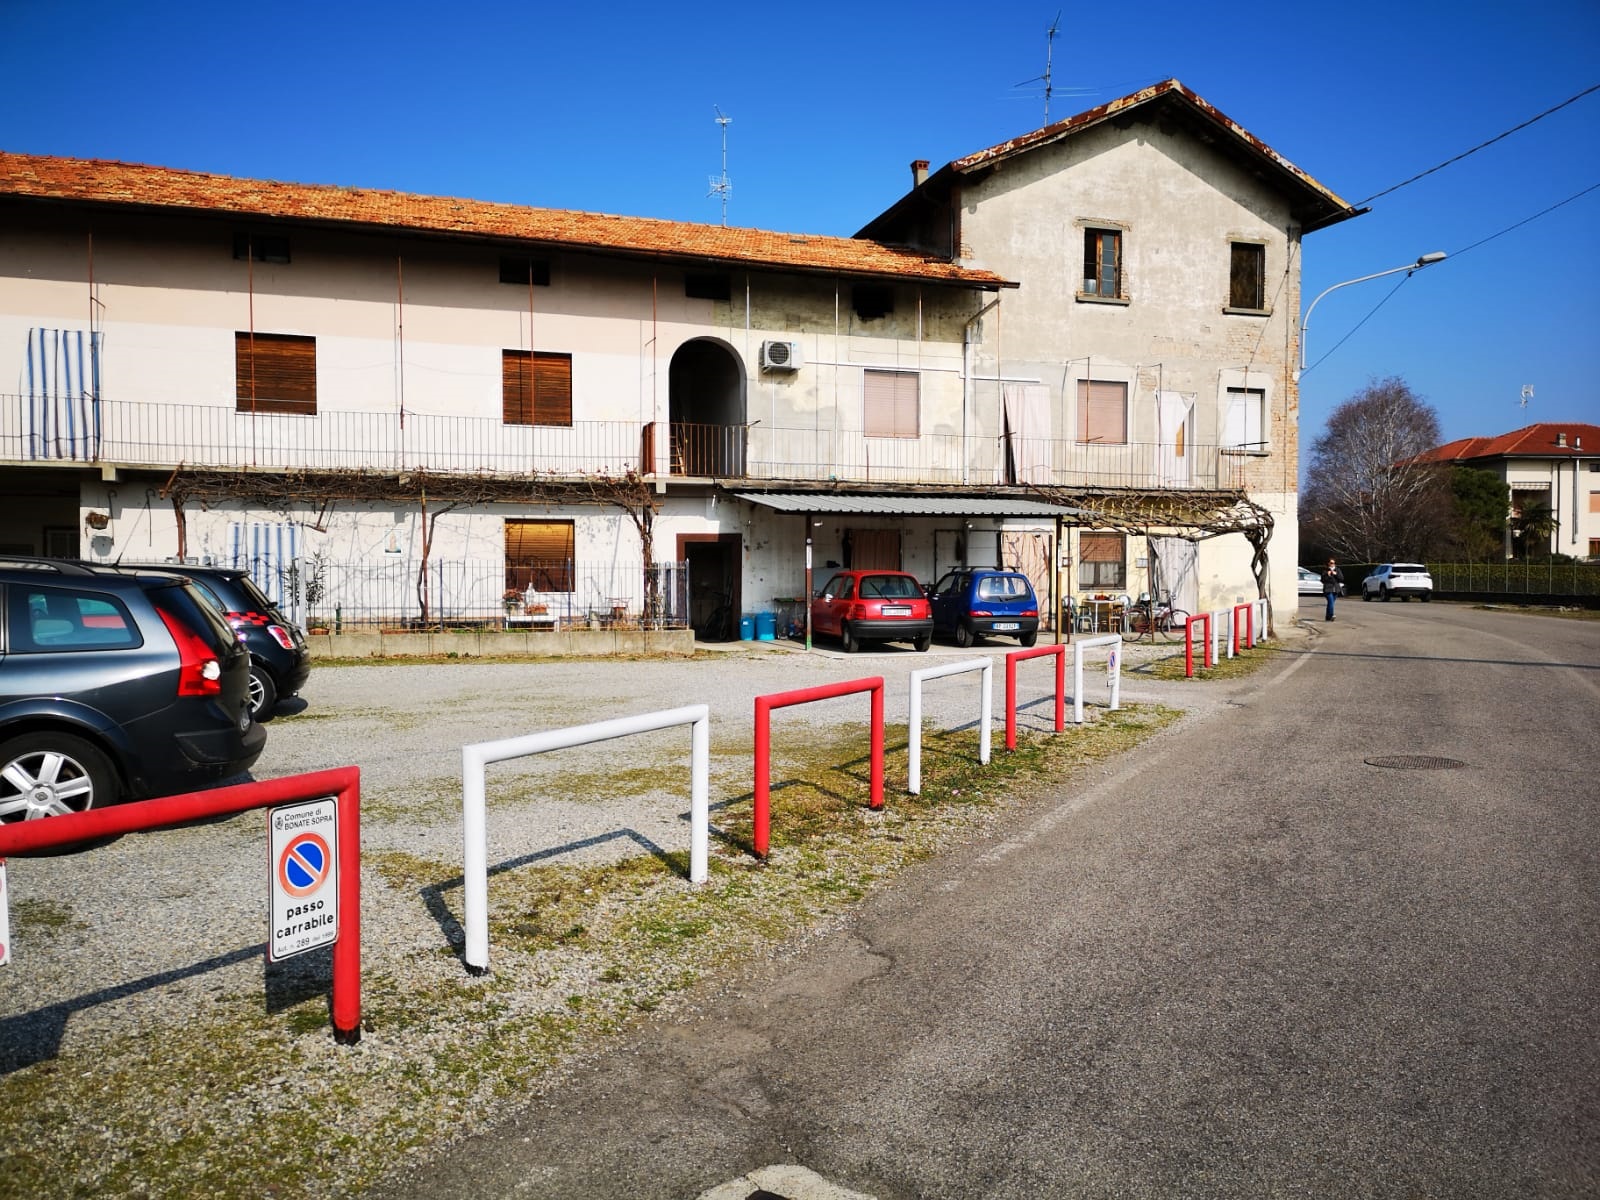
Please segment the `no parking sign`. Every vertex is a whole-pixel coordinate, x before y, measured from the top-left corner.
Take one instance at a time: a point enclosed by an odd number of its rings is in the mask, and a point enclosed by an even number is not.
[[[269,810],[269,919],[268,960],[275,962],[336,941],[338,934],[337,798],[327,797]]]

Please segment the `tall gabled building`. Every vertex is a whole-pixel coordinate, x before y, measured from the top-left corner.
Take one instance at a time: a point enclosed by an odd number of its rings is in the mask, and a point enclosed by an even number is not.
[[[898,566],[928,579],[956,563],[1023,565],[1051,604],[1082,591],[1138,592],[1160,582],[1195,609],[1255,594],[1250,539],[1270,555],[1273,594],[1294,595],[1296,397],[1293,388],[1301,235],[1354,214],[1348,206],[1172,80],[941,168],[854,238],[777,233],[346,188],[249,180],[138,165],[0,153],[0,377],[18,380],[0,407],[0,548],[107,558],[182,555],[339,569],[321,588],[377,588],[429,621],[497,612],[503,590],[537,595],[567,620],[615,610],[707,623],[713,611],[757,611],[803,595],[812,565]],[[646,561],[695,586],[664,601],[643,580]],[[369,601],[349,591],[342,612],[355,620]]]

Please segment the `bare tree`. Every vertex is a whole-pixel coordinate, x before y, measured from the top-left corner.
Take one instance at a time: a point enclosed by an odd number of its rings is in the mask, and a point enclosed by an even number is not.
[[[1436,412],[1396,376],[1374,382],[1335,409],[1324,432],[1313,445],[1301,508],[1309,537],[1354,562],[1424,557],[1447,524],[1452,507],[1447,474],[1435,464],[1416,462],[1416,456],[1440,444],[1440,431]]]

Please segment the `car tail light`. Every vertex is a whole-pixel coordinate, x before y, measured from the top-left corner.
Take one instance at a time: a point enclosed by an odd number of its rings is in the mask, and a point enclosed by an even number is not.
[[[1019,615],[1023,617],[1037,617],[1039,614],[1036,608],[1022,609]]]
[[[284,649],[294,649],[294,643],[288,631],[278,624],[271,624],[266,627],[269,635]]]
[[[995,615],[989,610],[974,608],[969,610],[969,615],[973,617],[989,617]]]
[[[179,617],[159,608],[158,613],[174,639],[180,655],[180,669],[177,695],[182,696],[215,696],[221,694],[222,665],[204,639],[187,626]]]

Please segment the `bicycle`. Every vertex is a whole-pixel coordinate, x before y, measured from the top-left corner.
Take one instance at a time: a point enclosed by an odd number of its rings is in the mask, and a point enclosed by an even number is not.
[[[1128,609],[1128,629],[1132,640],[1165,641],[1184,634],[1190,614],[1180,609],[1173,608],[1168,601],[1145,596]]]

